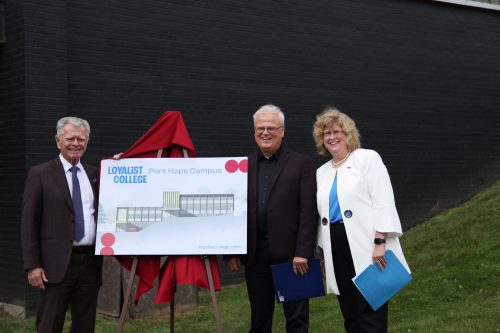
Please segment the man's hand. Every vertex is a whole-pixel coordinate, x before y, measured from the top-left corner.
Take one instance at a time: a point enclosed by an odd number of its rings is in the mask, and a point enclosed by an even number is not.
[[[232,272],[236,272],[240,271],[241,266],[241,262],[239,258],[236,258],[235,257],[225,260],[225,264],[228,270]]]
[[[121,158],[121,157],[124,153],[122,152],[114,155],[113,154],[113,159],[117,160]]]
[[[45,290],[45,287],[44,282],[48,282],[48,279],[47,279],[44,271],[43,268],[39,267],[38,268],[34,268],[29,270],[28,273],[28,280],[30,285],[36,288],[43,290]]]
[[[306,258],[298,257],[294,257],[293,260],[293,269],[295,274],[298,274],[303,275],[307,273],[308,267],[308,259]]]

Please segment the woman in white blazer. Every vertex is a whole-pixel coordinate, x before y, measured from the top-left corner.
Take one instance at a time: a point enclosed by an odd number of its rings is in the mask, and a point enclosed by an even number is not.
[[[391,249],[409,272],[399,241],[402,231],[395,203],[391,182],[386,168],[377,152],[360,148],[360,137],[354,121],[345,114],[332,107],[327,107],[322,114],[318,115],[313,130],[313,134],[318,152],[323,155],[331,154],[332,158],[317,170],[317,203],[320,220],[318,234],[318,244],[323,254],[327,293],[337,293],[346,332],[387,332],[388,307],[387,303],[374,312],[353,283],[351,279],[373,262],[382,269],[386,266],[385,251]]]

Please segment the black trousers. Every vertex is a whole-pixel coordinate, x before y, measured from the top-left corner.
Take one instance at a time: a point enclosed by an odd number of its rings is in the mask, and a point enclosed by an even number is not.
[[[253,265],[245,268],[245,272],[247,288],[251,309],[251,326],[250,333],[271,333],[275,301],[275,294],[269,258],[269,245],[267,240],[259,240],[257,245],[255,261]],[[302,300],[300,301],[283,302],[283,308],[286,320],[286,332],[291,333],[308,332],[309,314],[309,300]]]
[[[71,333],[93,333],[95,328],[97,299],[100,282],[98,261],[98,257],[93,252],[89,251],[88,253],[72,253],[69,265],[64,278],[60,283],[45,283],[46,289],[41,294],[36,323],[37,332],[42,333],[53,333],[62,332],[66,313],[69,304],[71,308],[71,314],[72,322],[70,330]]]
[[[340,294],[338,297],[340,307],[344,320],[344,326],[347,333],[378,333],[387,332],[388,310],[388,302],[375,311],[369,305],[353,283],[351,279],[356,275],[344,224],[342,223],[332,223],[330,226],[330,232],[334,270]]]

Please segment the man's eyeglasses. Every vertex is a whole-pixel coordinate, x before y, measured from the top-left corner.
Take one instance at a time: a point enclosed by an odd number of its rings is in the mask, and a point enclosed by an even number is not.
[[[271,134],[275,134],[278,130],[279,129],[283,127],[281,126],[277,127],[255,127],[255,132],[259,134],[262,134],[267,130],[268,133]]]

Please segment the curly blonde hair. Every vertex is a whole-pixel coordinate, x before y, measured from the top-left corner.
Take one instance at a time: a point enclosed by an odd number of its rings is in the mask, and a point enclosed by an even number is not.
[[[325,129],[336,124],[344,131],[347,137],[347,141],[348,149],[351,151],[361,147],[360,135],[355,123],[351,118],[334,107],[328,105],[322,113],[316,116],[316,120],[313,126],[313,136],[317,150],[320,155],[328,155],[329,153],[323,143],[323,133]]]

